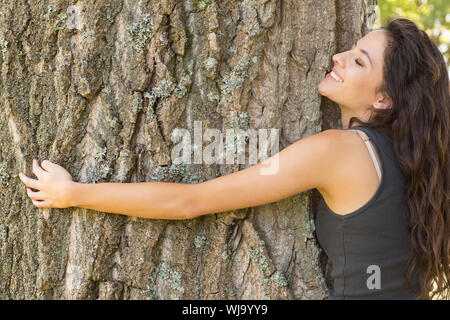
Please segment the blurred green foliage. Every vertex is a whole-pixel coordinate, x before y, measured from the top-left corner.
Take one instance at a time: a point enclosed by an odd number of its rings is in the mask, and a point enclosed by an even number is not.
[[[378,19],[374,27],[377,28],[385,24],[390,17],[395,16],[400,16],[405,17],[415,22],[421,29],[425,31],[439,48],[445,59],[447,66],[449,66],[450,58],[450,0],[379,0],[377,8]]]

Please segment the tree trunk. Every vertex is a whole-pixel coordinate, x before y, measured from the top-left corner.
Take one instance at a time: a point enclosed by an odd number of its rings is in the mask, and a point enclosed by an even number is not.
[[[316,87],[332,64],[332,54],[347,49],[370,29],[376,0],[303,1],[299,0],[235,0],[133,1],[129,0],[63,1],[22,1],[0,0],[0,108],[0,200],[0,299],[324,299],[329,291],[324,276],[324,261],[314,235],[315,189],[272,204],[178,221],[141,219],[78,208],[56,209],[38,209],[32,204],[17,174],[21,171],[34,178],[30,161],[48,159],[66,168],[76,181],[85,183],[163,181],[196,183],[244,169],[251,164],[185,164],[172,162],[171,151],[176,143],[170,138],[176,128],[186,128],[193,135],[194,121],[202,121],[203,130],[215,127],[222,132],[237,125],[243,129],[276,128],[280,131],[279,150],[298,140],[326,129],[340,127],[337,106],[321,98]]]

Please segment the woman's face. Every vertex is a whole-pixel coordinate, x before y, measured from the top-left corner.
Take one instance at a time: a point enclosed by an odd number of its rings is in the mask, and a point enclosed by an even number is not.
[[[376,93],[376,89],[382,83],[383,59],[383,54],[385,46],[385,31],[381,30],[376,30],[367,34],[354,45],[352,49],[335,55],[333,57],[334,66],[333,71],[326,75],[319,85],[318,90],[320,94],[327,97],[342,107],[349,109],[363,111],[372,106],[381,98],[381,95]],[[333,78],[336,74],[339,80]]]

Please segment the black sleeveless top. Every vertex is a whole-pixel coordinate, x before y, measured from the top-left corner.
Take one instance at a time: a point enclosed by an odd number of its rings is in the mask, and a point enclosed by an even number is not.
[[[331,261],[331,276],[333,280],[334,286],[328,299],[415,299],[419,292],[417,273],[412,280],[412,286],[407,289],[405,279],[407,262],[410,253],[407,209],[405,200],[406,180],[399,166],[395,156],[393,144],[390,138],[374,128],[355,126],[345,130],[357,129],[365,132],[374,145],[380,161],[381,171],[381,180],[378,188],[370,200],[355,211],[342,215],[335,214],[327,205],[321,195],[315,222],[317,239],[320,245]]]

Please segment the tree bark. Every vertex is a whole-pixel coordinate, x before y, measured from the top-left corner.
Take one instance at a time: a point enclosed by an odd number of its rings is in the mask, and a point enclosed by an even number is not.
[[[170,137],[175,128],[187,128],[193,135],[194,121],[202,121],[203,129],[217,128],[223,132],[228,128],[276,128],[280,130],[280,150],[298,140],[326,129],[340,127],[338,107],[318,94],[317,86],[332,65],[332,55],[346,49],[371,29],[376,0],[315,1],[311,0],[238,0],[133,1],[129,0],[65,1],[22,1],[0,0],[0,125],[3,129],[0,134],[0,299],[325,299],[328,293],[324,258],[314,236],[314,214],[317,190],[312,190],[271,204],[180,221],[147,220],[77,208],[57,209],[38,209],[31,202],[18,176],[19,171],[32,176],[31,159],[48,159],[66,168],[77,181],[85,183],[163,181],[196,183],[244,169],[250,164],[218,165],[172,163],[170,154],[174,144]]]

